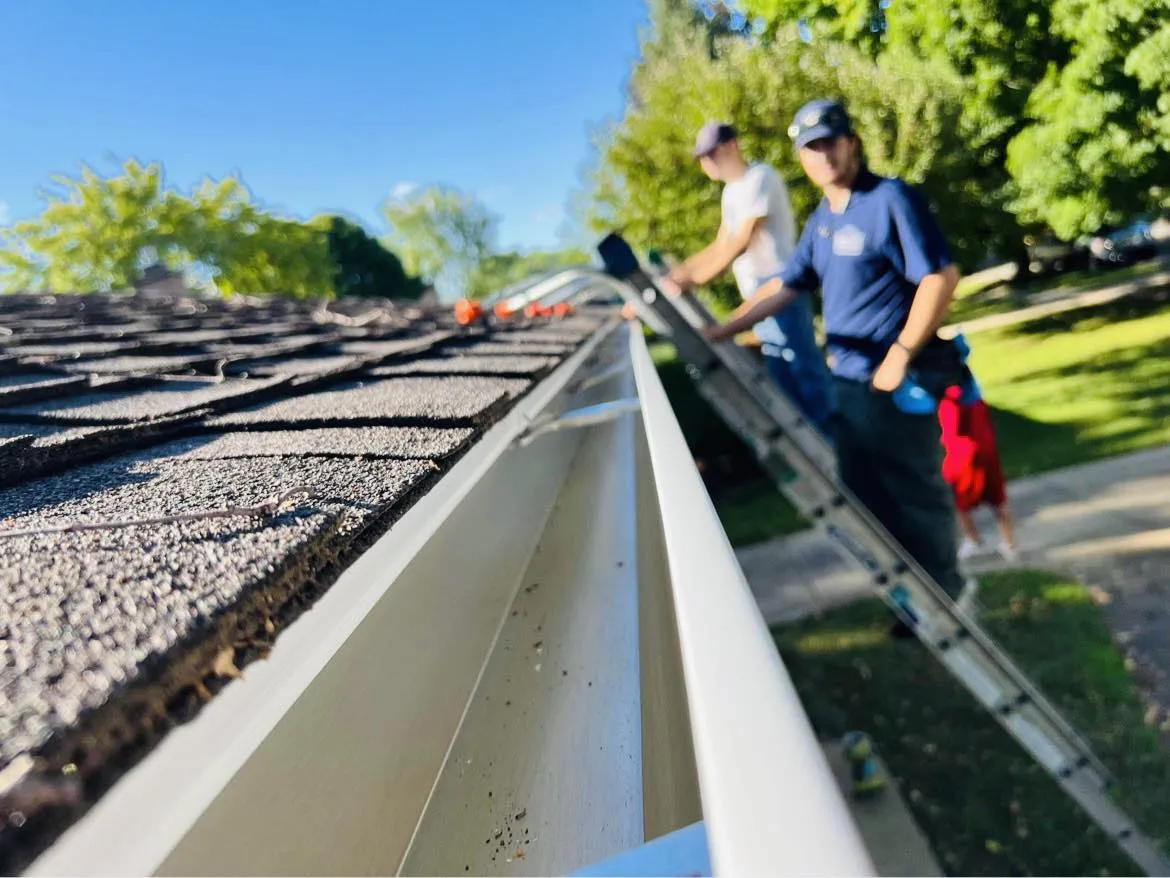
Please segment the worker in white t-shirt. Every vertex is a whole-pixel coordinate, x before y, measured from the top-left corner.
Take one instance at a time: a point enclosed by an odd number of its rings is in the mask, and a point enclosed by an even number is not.
[[[663,284],[668,293],[699,287],[731,267],[742,297],[746,300],[764,283],[778,276],[795,248],[796,229],[786,187],[778,173],[768,165],[745,161],[732,125],[710,122],[698,132],[694,153],[708,177],[724,184],[722,196],[722,220],[717,240],[668,273]],[[760,340],[767,369],[778,385],[825,436],[830,435],[828,422],[833,410],[832,385],[823,354],[816,343],[809,297],[798,297],[782,311],[752,327]],[[734,312],[739,316],[745,305]]]

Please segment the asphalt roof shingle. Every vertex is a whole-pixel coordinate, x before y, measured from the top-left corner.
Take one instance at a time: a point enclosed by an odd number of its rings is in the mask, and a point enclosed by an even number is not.
[[[80,424],[107,423],[131,423],[190,412],[220,401],[252,395],[280,384],[285,379],[275,377],[259,379],[235,379],[215,383],[195,380],[159,383],[148,389],[136,392],[111,392],[97,393],[0,409],[0,418],[10,421],[17,420],[39,423]]]
[[[62,478],[27,484],[0,497],[4,527],[0,532],[0,617],[6,660],[0,674],[6,705],[0,717],[0,757],[10,759],[46,742],[51,733],[75,723],[81,710],[101,706],[116,686],[136,680],[139,667],[150,657],[163,655],[289,562],[292,553],[307,551],[342,527],[353,533],[434,470],[423,461],[381,461],[377,479],[368,478],[369,467],[362,460],[313,456],[228,458],[158,457],[154,451],[83,468]],[[254,505],[294,488],[306,488],[309,494],[292,498],[284,512],[267,520],[244,516],[61,533],[5,537],[5,531],[28,531],[72,522],[105,523]]]
[[[535,379],[541,377],[558,364],[561,358],[548,356],[498,355],[486,355],[480,356],[455,354],[448,356],[421,358],[405,363],[379,367],[370,370],[371,376],[382,377],[409,375],[466,375],[521,376]]]
[[[0,817],[0,872],[17,872],[161,736],[211,695],[224,649],[235,666],[263,656],[267,644],[326,588],[345,563],[385,529],[538,380],[567,356],[610,315],[460,328],[447,310],[357,300],[319,305],[278,298],[244,297],[221,301],[96,295],[15,295],[0,302],[0,592],[0,771],[17,758],[36,756],[32,777],[57,782],[65,765],[75,765],[80,805],[26,809],[21,827]],[[162,521],[158,518],[252,506],[301,488],[275,513]],[[224,378],[163,376],[224,362]],[[99,526],[69,531],[71,521]]]
[[[298,396],[210,419],[208,423],[215,428],[264,424],[311,425],[338,423],[381,425],[432,423],[451,425],[480,422],[503,403],[527,389],[530,382],[522,379],[397,377],[391,379],[355,384],[337,389]]]
[[[285,457],[338,456],[429,460],[442,459],[466,446],[476,433],[473,428],[375,427],[319,428],[257,432],[235,432],[184,440],[184,457],[191,460],[257,457]]]

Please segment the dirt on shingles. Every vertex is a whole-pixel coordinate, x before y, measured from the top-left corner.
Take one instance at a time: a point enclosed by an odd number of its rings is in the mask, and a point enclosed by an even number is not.
[[[274,640],[473,445],[477,438],[532,388],[534,382],[500,379],[489,362],[482,375],[465,379],[373,379],[386,393],[367,390],[369,428],[354,423],[352,410],[322,418],[319,430],[281,434],[276,422],[211,425],[222,415],[315,394],[325,396],[356,380],[367,387],[371,368],[434,353],[448,342],[492,340],[494,327],[458,328],[445,310],[408,309],[397,314],[384,302],[349,302],[308,319],[307,304],[272,299],[246,303],[144,302],[114,297],[8,297],[2,306],[15,333],[0,340],[6,386],[32,388],[45,373],[74,362],[85,339],[115,338],[118,355],[157,355],[157,374],[92,377],[60,383],[43,406],[23,393],[0,401],[2,522],[17,531],[49,527],[49,536],[14,536],[3,551],[14,558],[27,539],[58,543],[41,555],[60,558],[54,574],[36,573],[33,559],[10,566],[31,571],[14,589],[36,605],[5,637],[29,661],[42,653],[63,666],[59,675],[38,659],[35,680],[13,678],[24,702],[0,713],[0,723],[20,729],[27,747],[8,737],[0,770],[17,778],[0,792],[0,873],[18,873],[176,725],[189,720],[250,662],[263,658]],[[252,572],[224,593],[225,578],[202,563],[212,556],[239,560],[241,540],[265,543],[267,523],[164,525],[165,534],[144,535],[152,550],[135,549],[144,526],[52,536],[54,525],[72,518],[132,518],[233,502],[229,494],[265,473],[310,481],[323,490],[307,510],[278,517],[270,524],[300,527],[300,536],[251,547]],[[311,352],[323,369],[292,377],[175,380],[161,374],[182,356],[246,363],[260,355],[277,366]],[[151,646],[141,659],[132,626],[171,605],[145,594],[135,612],[119,610],[129,593],[158,583],[160,569],[185,577],[176,594],[192,593],[203,606],[195,624],[141,627]],[[95,638],[77,640],[91,616],[75,613],[61,625],[37,623],[66,611],[85,593],[101,613],[104,657],[124,658],[109,681],[83,662]],[[563,325],[565,355],[600,325],[588,322]],[[386,488],[389,468],[411,474],[395,496],[364,497],[369,490]],[[142,454],[139,463],[178,454],[182,463],[127,468],[117,457]],[[353,358],[340,346],[364,339],[375,346]],[[543,326],[510,327],[508,344],[523,347],[526,330]],[[178,467],[184,475],[181,489],[167,488],[163,474]],[[65,550],[92,545],[96,553]]]

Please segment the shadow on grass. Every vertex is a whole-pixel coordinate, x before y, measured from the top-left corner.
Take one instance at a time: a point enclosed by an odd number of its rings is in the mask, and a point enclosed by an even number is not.
[[[996,360],[987,364],[987,376],[1000,387],[991,395],[1001,406],[992,409],[1004,464],[1009,479],[1135,451],[1170,440],[1170,338],[1158,338],[1157,325],[1144,320],[1164,321],[1170,302],[1170,288],[1121,299],[1104,305],[1056,314],[1011,327],[995,333]],[[1024,412],[1043,410],[1044,421],[1034,420]],[[1024,369],[1018,362],[1036,363],[1038,367]]]
[[[776,640],[810,718],[821,735],[835,737],[852,728],[869,730],[948,874],[981,875],[1135,874],[1133,865],[1079,810],[1056,784],[919,644],[888,639],[889,611],[875,600],[830,612],[823,617],[774,630]],[[1170,762],[1156,731],[1144,725],[1144,708],[1102,617],[1086,589],[1057,575],[1025,571],[987,575],[982,594],[985,628],[1093,744],[1102,760],[1115,772],[1124,804],[1145,830],[1164,840],[1170,836],[1170,810],[1163,807],[1170,780]]]
[[[1086,451],[1079,437],[1080,431],[1076,424],[1052,424],[1034,420],[1009,410],[991,407],[1005,476],[1009,479],[1030,475],[1079,463],[1086,459]]]
[[[1126,321],[1141,319],[1164,311],[1170,303],[1170,287],[1159,287],[1124,297],[1102,305],[1095,305],[1057,313],[1025,322],[1013,327],[1013,333],[1019,335],[1048,335],[1087,331]]]

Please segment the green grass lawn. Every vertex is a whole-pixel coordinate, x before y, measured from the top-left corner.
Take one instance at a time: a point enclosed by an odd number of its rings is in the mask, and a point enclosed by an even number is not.
[[[1135,868],[1082,814],[1053,782],[918,642],[889,639],[890,612],[875,600],[832,611],[823,617],[776,629],[774,636],[817,732],[834,738],[855,727],[870,732],[948,875],[1060,875],[1135,874]],[[1161,745],[1160,733],[1146,724],[1144,707],[1090,592],[1060,576],[1035,571],[990,574],[983,579],[984,627],[1092,743],[1117,780],[1121,802],[1144,829],[1164,841],[1170,838],[1170,808],[1164,807],[1170,783],[1170,759]]]
[[[1006,473],[1014,478],[1170,443],[1170,289],[1136,294],[1108,304],[1065,312],[1025,323],[969,335],[974,370],[994,411]],[[651,347],[659,372],[693,454],[702,462],[708,486],[732,544],[739,546],[795,532],[806,525],[756,465],[749,449],[726,427],[699,396],[670,345],[658,343]]]
[[[1143,449],[1170,441],[1170,289],[1130,296],[1109,304],[1066,312],[1017,325],[970,335],[972,366],[996,415],[1001,451],[1009,478],[1026,475]]]

